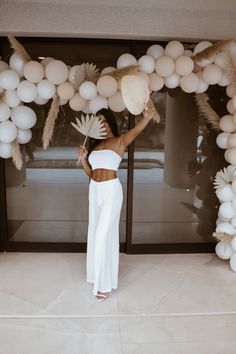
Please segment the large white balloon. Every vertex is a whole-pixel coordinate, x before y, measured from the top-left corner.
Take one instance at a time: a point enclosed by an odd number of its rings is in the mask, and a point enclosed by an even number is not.
[[[35,125],[36,121],[36,115],[34,111],[29,107],[25,106],[19,106],[11,110],[13,111],[12,112],[11,117],[12,120],[18,128],[23,129],[29,129],[33,127]]]
[[[45,57],[45,58],[41,60],[40,64],[43,65],[44,69],[50,62],[54,61],[54,58],[50,57]]]
[[[127,66],[133,65],[137,65],[137,59],[132,55],[128,53],[124,53],[126,54],[123,54],[118,58],[117,63],[117,68],[120,69]]]
[[[89,102],[89,106],[90,110],[93,114],[96,114],[97,111],[103,108],[108,108],[108,103],[106,98],[102,96],[98,95],[96,97]]]
[[[47,99],[49,99],[53,97],[56,91],[56,88],[54,84],[45,79],[44,79],[38,83],[37,88],[38,95],[42,98]]]
[[[236,133],[232,133],[234,134],[229,134],[228,141],[228,147],[236,147]]]
[[[236,233],[236,230],[230,223],[226,222],[221,222],[216,228],[216,232],[219,233],[227,233],[233,235]]]
[[[233,206],[231,202],[224,202],[220,205],[219,210],[220,213],[223,217],[228,218],[232,218],[236,215],[236,211]]]
[[[174,61],[173,59],[167,56],[163,56],[159,58],[158,58],[156,62],[155,69],[158,75],[163,76],[161,77],[166,77],[171,75],[174,71],[175,66]]]
[[[233,121],[233,116],[231,115],[226,115],[224,116],[220,119],[219,126],[221,130],[227,133],[231,133],[235,131],[236,131],[236,127]]]
[[[4,158],[8,158],[12,157],[12,147],[11,143],[6,143],[0,142],[0,157]]]
[[[226,91],[227,96],[231,98],[236,94],[236,86],[235,84],[231,84],[227,86]]]
[[[223,149],[227,149],[228,147],[228,141],[230,134],[225,132],[223,132],[219,134],[218,135],[216,139],[216,143],[219,147]]]
[[[76,93],[69,101],[69,105],[71,109],[75,111],[79,111],[83,110],[86,106],[87,105],[87,101],[78,94],[80,93]]]
[[[236,165],[236,147],[234,147],[226,150],[227,152],[226,156],[225,156],[226,158],[226,162],[227,160],[230,164],[235,165]]]
[[[17,132],[17,136],[16,138],[18,143],[22,144],[26,144],[27,143],[31,140],[32,136],[32,133],[30,129],[18,129]]]
[[[234,114],[236,111],[236,110],[233,104],[233,98],[229,100],[228,101],[226,105],[226,107],[228,111],[230,114]]]
[[[156,73],[151,73],[149,76],[149,89],[152,91],[157,91],[161,90],[164,85],[164,79]]]
[[[9,90],[5,91],[5,92],[2,100],[11,108],[17,107],[21,102],[17,94],[16,90]]]
[[[166,77],[165,78],[164,83],[165,81],[165,86],[169,88],[175,88],[179,85],[180,79],[180,78],[179,74],[178,74],[174,72],[170,76]]]
[[[107,75],[104,75],[100,77],[97,82],[97,90],[100,95],[104,97],[109,97],[113,96],[116,92],[118,88],[118,84],[116,80],[111,76]]]
[[[84,98],[86,100],[91,100],[95,98],[97,94],[97,88],[95,84],[93,82],[89,81],[85,81],[80,85],[79,92],[82,98]]]
[[[164,49],[161,45],[155,44],[151,46],[150,46],[147,51],[147,55],[148,55],[152,56],[155,60],[164,55]]]
[[[39,105],[43,105],[47,103],[48,101],[48,99],[45,99],[38,95],[37,96],[34,101],[35,103]]]
[[[236,253],[233,253],[231,257],[230,258],[230,266],[233,271],[236,272]]]
[[[20,79],[19,75],[15,71],[8,69],[7,70],[3,70],[0,74],[0,86],[6,90],[15,90],[18,85],[20,81]]]
[[[142,71],[148,74],[151,74],[155,69],[155,61],[152,56],[148,55],[145,55],[138,59],[138,64],[140,67],[140,71]]]
[[[45,69],[45,73],[48,80],[52,83],[58,85],[67,80],[69,72],[68,69],[67,65],[63,62],[59,60],[54,60],[50,62],[49,62],[46,67]]]
[[[125,105],[123,100],[121,92],[116,92],[114,95],[108,98],[108,104],[111,110],[115,112],[120,112],[124,110],[125,109]]]
[[[202,76],[204,81],[210,85],[213,85],[218,83],[221,81],[223,74],[221,68],[215,64],[211,64],[207,66],[203,69],[203,71]]]
[[[15,53],[13,53],[10,58],[9,63],[11,69],[17,72],[20,76],[21,78],[23,75],[23,69],[26,62],[19,54]]]
[[[216,190],[216,194],[220,201],[227,202],[232,201],[234,197],[234,194],[232,190],[230,185],[228,184],[226,184],[226,185]]]
[[[0,141],[5,143],[9,143],[16,139],[17,133],[17,129],[14,123],[9,120],[8,120],[1,123],[0,124]]]
[[[165,55],[170,57],[174,59],[178,58],[178,57],[183,55],[184,53],[184,47],[182,43],[178,41],[172,41],[168,43],[165,48]]]
[[[189,56],[184,55],[179,57],[178,57],[175,62],[175,70],[177,74],[182,75],[186,75],[190,74],[193,70],[194,66],[194,62],[193,61]]]
[[[17,94],[20,100],[27,103],[32,102],[34,101],[37,96],[37,89],[34,83],[25,80],[21,82],[20,83],[17,88]]]
[[[1,121],[6,121],[10,116],[11,115],[11,111],[9,107],[6,103],[2,102],[0,102],[0,121],[3,122]]]
[[[44,75],[44,69],[43,65],[36,61],[30,61],[26,63],[23,69],[23,74],[26,79],[31,82],[36,83],[37,83],[43,79]]]
[[[196,73],[191,73],[188,75],[182,76],[180,80],[180,86],[183,91],[187,93],[191,93],[195,91],[198,87],[199,82],[199,78]]]
[[[217,243],[215,249],[216,255],[220,258],[224,260],[230,259],[234,252],[231,246],[230,241],[221,241]]]
[[[202,93],[206,91],[207,91],[207,90],[209,86],[209,84],[207,84],[204,80],[203,82],[202,76],[202,72],[198,72],[197,75],[199,79],[199,81],[197,89],[194,91],[197,93]]]
[[[75,89],[73,85],[69,82],[62,82],[57,88],[57,92],[59,97],[65,100],[69,100],[74,94],[75,93]]]

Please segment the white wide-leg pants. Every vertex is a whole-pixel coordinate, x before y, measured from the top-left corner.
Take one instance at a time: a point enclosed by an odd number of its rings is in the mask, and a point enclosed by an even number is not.
[[[118,285],[119,251],[119,223],[123,197],[123,192],[121,184],[118,178],[110,180],[99,182],[92,180],[90,181],[89,190],[89,220],[88,231],[86,269],[87,273],[86,277],[88,282],[93,283],[93,294],[96,295],[98,291],[103,292],[111,292],[112,289],[116,289]]]

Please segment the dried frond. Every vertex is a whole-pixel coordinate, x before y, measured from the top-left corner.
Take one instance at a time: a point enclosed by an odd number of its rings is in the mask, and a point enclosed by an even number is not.
[[[230,82],[230,84],[232,84],[236,85],[236,64],[232,57],[229,56],[227,52],[227,54],[225,62],[225,66],[224,68],[227,74],[228,78]]]
[[[9,34],[8,37],[9,42],[12,49],[26,62],[33,60],[31,58],[24,48],[17,40],[13,35]]]
[[[232,239],[235,235],[233,235],[223,232],[214,232],[213,235],[218,241],[227,242],[231,241]]]
[[[86,77],[85,73],[84,64],[80,65],[78,65],[75,71],[74,75],[73,82],[72,82],[75,88],[75,89],[79,90],[80,85],[85,81]]]
[[[224,169],[217,172],[213,183],[214,184],[214,188],[217,189],[222,187],[226,185],[227,184],[231,183],[234,177],[235,177],[235,173],[236,169],[234,166],[229,165],[227,168],[222,168]]]
[[[3,101],[4,91],[2,92],[0,92],[0,102]]]
[[[91,137],[95,139],[104,139],[105,135],[107,134],[103,124],[96,115],[93,115],[89,116],[88,114],[85,116],[81,115],[81,122],[76,116],[76,120],[77,124],[71,122],[72,126],[83,135]]]
[[[227,39],[229,40],[224,40],[216,42],[214,45],[208,47],[202,51],[198,53],[193,57],[192,58],[197,64],[201,66],[205,66],[206,65],[214,60],[216,55],[221,52],[227,50],[230,45],[234,42],[234,39]]]
[[[45,150],[47,149],[52,138],[54,130],[55,122],[58,115],[59,109],[59,98],[57,94],[58,93],[56,93],[53,98],[53,99],[46,121],[44,128],[42,140],[44,149]]]
[[[21,170],[23,163],[23,161],[19,144],[15,139],[11,144],[12,146],[12,159],[15,166],[18,170]]]
[[[139,69],[139,65],[132,65],[119,69],[115,70],[108,74],[109,75],[116,79],[117,81],[122,79],[125,75],[133,75],[137,74],[137,73]]]
[[[220,118],[218,114],[212,109],[208,102],[207,103],[208,98],[207,94],[202,93],[200,94],[195,94],[196,103],[197,103],[199,109],[203,116],[206,120],[216,132],[220,131],[219,122],[220,122]]]
[[[83,64],[84,68],[85,76],[86,80],[93,81],[91,82],[96,82],[99,76],[99,69],[95,67],[97,66],[91,63],[85,63]]]

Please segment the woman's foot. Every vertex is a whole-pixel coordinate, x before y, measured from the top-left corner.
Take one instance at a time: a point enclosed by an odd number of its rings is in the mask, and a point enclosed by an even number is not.
[[[103,301],[108,298],[108,294],[110,293],[106,292],[107,293],[98,292],[96,295],[97,302],[98,301]]]

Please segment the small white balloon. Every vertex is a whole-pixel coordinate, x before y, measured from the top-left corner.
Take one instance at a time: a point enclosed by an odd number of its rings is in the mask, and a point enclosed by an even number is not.
[[[24,80],[18,85],[17,90],[17,94],[20,100],[27,103],[32,102],[34,101],[37,96],[37,87],[33,83],[26,80]]]
[[[207,84],[204,80],[203,82],[202,76],[202,72],[198,72],[197,75],[199,77],[199,81],[197,89],[194,91],[197,93],[202,93],[206,91],[207,91],[207,90],[209,86],[209,84]]]
[[[191,73],[188,75],[182,76],[180,80],[180,86],[183,91],[187,93],[190,93],[195,92],[198,87],[199,82],[199,78],[196,73]]]
[[[83,110],[86,106],[87,105],[87,101],[78,94],[80,93],[76,93],[69,101],[69,105],[71,109],[75,111],[79,111]]]
[[[235,84],[231,84],[227,86],[226,91],[227,96],[231,98],[236,94],[236,86]]]
[[[234,114],[236,111],[236,110],[233,104],[233,99],[231,99],[227,102],[226,107],[227,109],[230,114]]]
[[[26,144],[27,143],[31,140],[32,136],[32,133],[30,129],[18,129],[17,132],[17,136],[16,138],[18,143],[22,144]]]
[[[57,92],[59,97],[65,100],[69,100],[75,93],[75,89],[73,85],[69,82],[62,82],[57,88]]]
[[[221,68],[215,64],[211,64],[207,66],[203,69],[203,71],[202,75],[203,79],[207,84],[212,85],[219,83],[222,79],[223,74]]]
[[[16,139],[17,133],[17,129],[15,125],[12,121],[8,120],[7,121],[1,122],[0,125],[0,141],[5,143],[9,143]]]
[[[208,41],[202,41],[200,42],[195,46],[193,52],[195,56],[196,54],[201,52],[205,49],[213,45],[212,44],[212,43]]]
[[[236,272],[236,253],[233,253],[231,257],[230,258],[230,266],[233,271]]]
[[[48,99],[45,99],[38,95],[37,96],[34,101],[35,103],[39,105],[43,105],[47,103],[48,101]]]
[[[230,147],[236,147],[236,133],[232,133],[234,134],[229,134],[228,141],[228,147],[232,148]]]
[[[23,69],[26,62],[19,54],[15,53],[13,53],[10,58],[9,63],[11,69],[18,73],[21,78],[23,75]]]
[[[227,73],[222,69],[222,75],[223,73],[222,78],[218,83],[218,85],[224,87],[228,86],[230,83],[229,77]]]
[[[5,121],[10,117],[11,113],[11,111],[9,107],[6,103],[0,101],[0,120],[1,122]]]
[[[162,77],[166,77],[171,75],[174,71],[175,66],[174,61],[173,59],[167,56],[161,56],[161,57],[157,59],[155,67],[155,69],[158,75]]]
[[[33,83],[37,83],[43,79],[44,77],[44,69],[43,65],[36,61],[30,61],[26,63],[23,69],[23,74],[25,78],[29,81]]]
[[[227,133],[231,133],[235,131],[236,129],[236,127],[233,120],[233,116],[231,115],[226,115],[224,116],[220,119],[219,126],[221,130]]]
[[[124,110],[125,109],[125,105],[123,100],[121,92],[118,91],[112,96],[108,98],[108,104],[111,110],[115,112],[120,112]]]
[[[43,65],[44,69],[50,62],[54,61],[54,58],[50,57],[45,57],[45,58],[41,60],[40,64]]]
[[[56,91],[56,88],[54,84],[45,79],[44,79],[38,83],[37,88],[38,95],[42,98],[47,99],[49,99],[53,97]]]
[[[133,65],[137,65],[137,59],[132,55],[128,53],[124,53],[126,54],[123,54],[118,58],[117,63],[117,68],[119,69],[123,68],[127,66]]]
[[[236,147],[232,148],[225,150],[227,151],[226,160],[227,161],[231,164],[234,165],[236,165]]]
[[[233,192],[230,185],[228,184],[224,185],[226,186],[221,187],[216,190],[216,194],[220,201],[227,202],[232,201],[234,197],[234,193]],[[234,204],[233,205],[234,207]]]
[[[82,110],[84,113],[88,114],[92,113],[89,107],[89,103],[88,101],[86,105]]]
[[[118,84],[116,80],[111,76],[107,75],[104,75],[100,77],[97,82],[97,90],[100,95],[104,97],[110,97],[114,95],[118,89]]]
[[[184,55],[179,57],[178,57],[175,62],[175,70],[177,74],[182,75],[186,75],[190,74],[193,70],[194,66],[194,62],[193,61],[189,56]]]
[[[221,222],[216,228],[216,232],[219,233],[227,233],[231,235],[234,235],[236,232],[235,226],[234,228],[231,223],[227,222]]]
[[[157,91],[161,90],[164,85],[164,79],[156,73],[151,73],[149,76],[149,89],[152,91]]]
[[[28,129],[32,128],[35,124],[37,119],[36,116],[35,112],[30,107],[24,106],[19,106],[11,110],[13,111],[12,112],[11,117],[12,120],[19,129]]]
[[[89,102],[89,106],[90,110],[93,114],[96,114],[97,111],[103,108],[108,108],[108,103],[106,98],[102,96],[98,95],[96,97]]]
[[[183,44],[179,41],[172,41],[168,43],[165,48],[165,55],[170,57],[174,59],[178,58],[178,57],[183,55],[184,53],[184,48]]]
[[[227,149],[228,147],[228,140],[230,136],[230,134],[225,132],[223,132],[219,134],[218,135],[216,139],[216,142],[217,146],[218,146],[223,149]]]
[[[165,51],[163,47],[161,45],[155,44],[151,46],[150,46],[147,51],[147,55],[148,55],[152,56],[155,60],[164,55],[164,51]]]
[[[68,69],[67,65],[63,62],[59,60],[54,60],[50,62],[49,62],[45,68],[45,74],[48,80],[52,83],[58,85],[67,80],[69,72]]]
[[[223,217],[228,218],[232,218],[236,215],[236,211],[233,206],[231,202],[224,202],[220,205],[219,210],[220,213]]]
[[[151,74],[155,69],[155,61],[152,56],[148,55],[145,55],[138,59],[138,64],[140,67],[140,71],[142,71],[148,74]]]
[[[101,72],[101,75],[107,75],[116,70],[116,68],[112,66],[108,66],[108,67],[103,68]]]
[[[67,99],[66,99],[59,97],[59,105],[62,105],[60,106],[67,104],[69,100]]]
[[[17,107],[21,102],[17,94],[16,90],[9,90],[5,91],[5,92],[2,100],[11,108]]]
[[[221,241],[217,243],[215,249],[216,255],[220,258],[224,260],[230,259],[234,252],[231,246],[231,245],[230,241]]]
[[[4,158],[8,158],[12,157],[12,147],[11,143],[6,143],[0,142],[0,157]]]
[[[80,96],[86,100],[91,100],[95,98],[97,94],[97,87],[93,82],[89,81],[85,81],[80,85],[79,90]]]
[[[165,78],[164,83],[165,81],[165,86],[169,88],[174,88],[178,87],[178,86],[180,82],[180,78],[179,74],[178,74],[174,72],[170,76],[166,77]]]
[[[15,90],[18,85],[20,81],[20,79],[19,74],[12,70],[8,69],[7,70],[3,70],[0,74],[0,86],[6,90]]]

